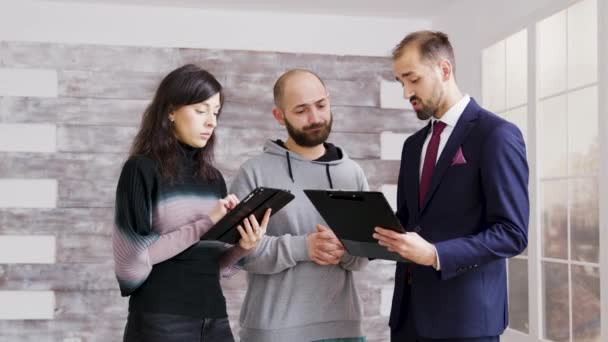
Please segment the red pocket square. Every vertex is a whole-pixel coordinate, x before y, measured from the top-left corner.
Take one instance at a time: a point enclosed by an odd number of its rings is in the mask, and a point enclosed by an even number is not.
[[[462,151],[462,147],[459,147],[452,160],[451,166],[460,165],[466,164],[467,162],[464,156]]]

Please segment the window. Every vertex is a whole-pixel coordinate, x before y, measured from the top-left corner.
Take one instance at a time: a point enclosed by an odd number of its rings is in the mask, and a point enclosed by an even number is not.
[[[583,0],[530,26],[483,50],[482,55],[482,94],[484,106],[514,123],[522,130],[528,149],[535,149],[535,160],[530,160],[536,167],[535,182],[538,186],[529,190],[535,192],[540,216],[533,220],[538,226],[530,226],[530,232],[540,229],[540,250],[533,245],[529,246],[529,251],[508,261],[510,328],[530,334],[530,315],[540,313],[538,330],[540,339],[554,341],[600,341],[600,311],[599,214],[599,179],[598,52],[597,0]],[[542,274],[540,284],[528,281],[530,263],[538,263]],[[530,311],[530,291],[535,287],[540,287],[540,296],[532,306],[537,305],[542,309]],[[527,89],[529,77],[536,81],[537,89]],[[535,38],[534,51],[528,51],[528,39]],[[534,122],[534,131],[528,131],[528,122]],[[535,65],[529,56],[537,56]]]
[[[528,97],[527,87],[528,81],[528,47],[527,30],[522,30],[484,50],[482,56],[482,70],[483,98],[484,106],[488,109],[517,125],[527,143],[528,139],[527,121],[528,117],[527,101]],[[529,333],[529,324],[528,265],[527,252],[508,261],[508,282],[510,327],[525,333]]]
[[[539,161],[541,201],[542,258],[544,317],[543,339],[559,341],[600,341],[599,242],[599,209],[598,176],[599,156],[597,73],[597,0],[584,0],[537,23],[537,35],[539,59],[538,130],[539,151],[542,157]]]

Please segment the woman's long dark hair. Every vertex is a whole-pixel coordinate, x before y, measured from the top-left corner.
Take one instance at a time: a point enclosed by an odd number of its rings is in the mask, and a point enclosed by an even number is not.
[[[141,126],[133,142],[130,152],[130,156],[145,155],[158,162],[159,167],[162,177],[172,181],[177,175],[179,171],[179,144],[169,119],[169,114],[183,106],[203,102],[216,94],[220,93],[220,102],[223,106],[222,86],[211,73],[193,64],[187,64],[170,72],[161,82],[152,101],[143,114]],[[205,146],[194,155],[195,171],[195,177],[208,181],[217,179],[218,175],[214,165],[214,153],[215,131],[208,140]]]

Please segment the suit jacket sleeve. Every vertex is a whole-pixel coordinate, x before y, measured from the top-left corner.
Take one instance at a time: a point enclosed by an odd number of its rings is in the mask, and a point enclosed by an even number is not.
[[[483,205],[485,209],[484,222],[478,233],[472,235],[441,242],[435,244],[441,266],[441,279],[449,279],[467,270],[489,262],[514,256],[524,251],[527,246],[527,236],[529,215],[528,182],[528,168],[526,157],[525,145],[521,133],[517,127],[509,123],[503,123],[496,127],[489,135],[484,144],[480,162],[481,167],[480,172]]]

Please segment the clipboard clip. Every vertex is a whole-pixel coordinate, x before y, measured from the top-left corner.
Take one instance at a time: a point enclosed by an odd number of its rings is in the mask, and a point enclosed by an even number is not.
[[[337,194],[329,192],[328,193],[328,197],[332,199],[341,200],[360,201],[364,201],[363,197],[356,194]]]

